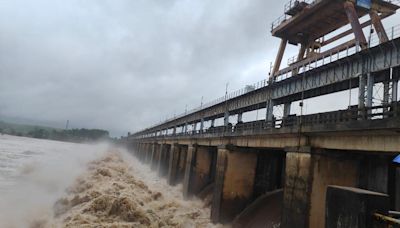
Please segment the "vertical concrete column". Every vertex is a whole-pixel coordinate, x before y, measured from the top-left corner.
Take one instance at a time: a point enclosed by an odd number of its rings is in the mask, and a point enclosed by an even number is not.
[[[385,107],[383,110],[384,112],[388,112],[389,110],[389,108],[387,106],[389,105],[390,91],[390,82],[389,80],[385,80],[383,83],[383,98],[382,105],[386,106]]]
[[[150,163],[150,167],[153,169],[155,162],[156,158],[155,160],[156,150],[156,143],[152,143],[151,146],[151,152]]]
[[[161,177],[167,176],[168,172],[169,161],[169,157],[170,145],[168,144],[162,144],[162,148],[159,150],[161,151],[159,164],[158,169],[158,175]]]
[[[204,118],[202,118],[200,124],[200,132],[202,133],[204,129]]]
[[[361,120],[365,115],[364,109],[365,107],[365,98],[366,84],[366,80],[365,75],[361,74],[359,76],[359,88],[358,105],[358,109],[360,110],[358,114],[360,117]]]
[[[212,119],[211,122],[211,127],[214,127],[215,123],[215,119]]]
[[[167,179],[169,184],[171,185],[175,185],[177,180],[177,175],[179,162],[180,154],[180,149],[178,144],[172,144],[171,147],[170,151],[170,155],[168,171],[168,177]]]
[[[270,124],[271,124],[271,126],[275,125],[273,123],[274,118],[273,113],[274,101],[272,99],[268,99],[270,100],[267,100],[266,109],[266,122]]]
[[[240,113],[238,114],[237,123],[239,123],[243,122],[242,118],[243,120],[243,113]]]
[[[371,108],[373,105],[373,95],[374,79],[371,73],[368,73],[367,75],[367,79],[366,102],[366,106],[367,108]],[[372,114],[372,110],[368,110],[368,114]]]
[[[186,160],[185,172],[183,186],[183,193],[185,198],[189,198],[194,195],[196,195],[207,189],[213,181],[213,165],[216,165],[213,161],[214,156],[210,147],[206,147],[195,145],[190,145],[188,149]]]
[[[211,218],[214,223],[220,222],[223,223],[231,222],[233,218],[241,212],[250,202],[253,196],[254,182],[256,172],[257,160],[257,153],[248,153],[240,152],[232,147],[223,146],[218,148],[217,168],[216,172],[215,185],[213,195],[213,199],[211,211]]]
[[[194,170],[195,158],[197,156],[195,156],[197,148],[197,145],[189,145],[188,148],[186,160],[185,171],[183,182],[183,195],[185,199],[187,199],[191,196],[190,191],[190,187],[192,183],[192,178]]]
[[[224,114],[224,125],[226,128],[229,124],[229,115],[230,115],[228,111],[227,110]]]
[[[284,118],[289,116],[291,111],[291,103],[285,103],[284,106],[283,112],[283,116]]]
[[[212,181],[211,173],[213,161],[213,159],[211,147],[197,146],[197,149],[195,154],[194,162],[194,166],[192,176],[191,186],[189,186],[189,194],[197,195],[198,194],[208,186]]]
[[[392,67],[390,70],[391,77],[390,75],[392,82],[392,102],[397,102],[398,100],[398,84],[399,78],[398,71],[397,69],[396,73]]]
[[[180,145],[179,156],[178,168],[177,175],[177,182],[181,182],[183,181],[186,169],[186,162],[187,158],[188,148],[189,147],[185,146]]]
[[[157,166],[156,170],[159,175],[161,169],[162,163],[162,157],[164,145],[162,142],[159,146],[158,153],[157,162]]]
[[[286,155],[286,162],[285,179],[284,192],[282,222],[282,227],[287,227],[308,228],[308,220],[310,204],[309,204],[311,189],[310,183],[312,179],[311,176],[311,153],[288,152]]]
[[[359,163],[358,159],[345,159],[341,158],[336,155],[330,156],[329,152],[319,149],[302,148],[298,149],[291,149],[297,152],[288,152],[286,155],[286,162],[284,196],[282,222],[282,227],[314,228],[325,227],[325,202],[327,187],[330,185],[337,185],[349,187],[356,187],[359,181]]]

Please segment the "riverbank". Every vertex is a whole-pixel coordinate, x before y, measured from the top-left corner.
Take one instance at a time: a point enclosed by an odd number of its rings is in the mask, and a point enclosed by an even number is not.
[[[175,187],[169,186],[165,180],[159,180],[156,174],[151,172],[146,166],[141,164],[135,159],[119,151],[110,151],[100,159],[90,162],[86,172],[79,177],[67,190],[65,195],[54,204],[54,219],[49,220],[41,219],[32,222],[32,227],[151,227],[217,227],[210,222],[210,209],[200,201],[184,201],[181,195],[181,186]]]

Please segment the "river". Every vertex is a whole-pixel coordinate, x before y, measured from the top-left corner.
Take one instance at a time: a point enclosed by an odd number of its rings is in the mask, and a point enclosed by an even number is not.
[[[0,227],[92,227],[217,227],[209,221],[210,210],[199,200],[184,201],[182,197],[181,185],[174,187],[169,186],[164,179],[159,179],[157,175],[123,149],[112,147],[105,143],[92,145],[88,144],[79,144],[1,135],[0,140]]]

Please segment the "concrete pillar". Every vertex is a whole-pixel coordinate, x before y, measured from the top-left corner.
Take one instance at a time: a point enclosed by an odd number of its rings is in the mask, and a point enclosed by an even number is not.
[[[200,124],[200,132],[203,132],[204,128],[204,118],[202,118]]]
[[[160,149],[161,145],[159,144],[155,144],[154,147],[154,151],[151,165],[151,169],[155,171],[159,170],[158,169],[158,165],[160,157]]]
[[[251,202],[253,195],[254,184],[257,162],[257,154],[249,152],[250,153],[239,152],[233,147],[228,149],[225,145],[218,149],[217,167],[211,212],[211,218],[214,223],[218,222],[223,223],[231,222],[233,218],[237,215]]]
[[[190,196],[199,194],[203,190],[209,185],[213,182],[212,172],[213,158],[212,150],[208,147],[199,146],[195,146],[191,149],[189,146],[189,151],[185,175],[185,180],[184,184],[185,190],[184,190],[186,197],[190,197]],[[190,163],[192,167],[187,167]]]
[[[369,74],[368,72],[367,77],[367,81],[366,98],[366,106],[367,108],[371,108],[373,105],[373,95],[374,79],[370,72]],[[368,114],[372,114],[372,110],[368,110]]]
[[[172,134],[175,135],[176,135],[176,128],[178,127],[175,126],[174,125]]]
[[[214,127],[215,123],[215,119],[212,119],[211,122],[211,127]]]
[[[283,116],[284,118],[289,116],[291,111],[291,103],[285,103],[284,105]]]
[[[149,162],[151,169],[154,165],[155,161],[156,147],[156,143],[152,143],[151,146],[151,153],[150,162]]]
[[[169,158],[170,153],[169,155],[170,147],[172,147],[168,144],[161,144],[160,155],[160,157],[158,165],[158,175],[161,177],[167,176],[168,172]]]
[[[359,164],[357,159],[351,160],[342,158],[335,156],[329,156],[328,152],[321,150],[312,150],[309,148],[302,148],[296,152],[288,152],[286,155],[286,170],[282,222],[282,227],[314,228],[325,227],[325,206],[326,190],[329,185],[337,185],[353,187],[357,186],[359,174]]]
[[[176,185],[178,168],[180,155],[180,149],[178,144],[172,144],[171,147],[170,152],[170,156],[168,173],[168,177],[167,179],[169,184],[172,185]]]
[[[358,109],[360,110],[358,114],[362,119],[365,114],[364,110],[365,106],[365,99],[366,83],[366,79],[365,75],[361,74],[359,76],[359,88],[358,105]]]
[[[390,82],[389,80],[385,80],[383,83],[383,98],[382,105],[386,106],[383,110],[384,112],[388,112],[389,110],[389,108],[387,106],[389,105],[390,91]]]
[[[188,146],[184,146],[180,145],[179,156],[178,168],[177,173],[177,182],[181,182],[183,181],[186,169],[187,156],[188,152]]]
[[[309,184],[312,179],[311,176],[311,154],[307,153],[291,152],[286,153],[286,161],[284,193],[283,207],[282,222],[282,227],[293,227],[304,228],[308,227],[309,204],[311,188],[310,184]]]
[[[390,71],[390,75],[392,82],[392,102],[397,102],[398,100],[398,81],[399,79],[397,74],[396,76],[393,68],[391,68]]]
[[[267,101],[266,108],[266,122],[271,124],[273,127],[273,122],[274,118],[273,113],[274,101],[270,99]]]
[[[195,145],[189,145],[188,148],[186,160],[185,171],[183,183],[183,195],[185,199],[187,199],[191,196],[190,192],[190,188],[192,177],[192,175],[194,171],[195,155],[197,148],[197,146]]]
[[[229,124],[229,113],[227,110],[224,114],[224,125],[226,128]]]
[[[242,118],[243,120],[243,113],[240,113],[238,114],[237,123],[239,123],[243,122]]]

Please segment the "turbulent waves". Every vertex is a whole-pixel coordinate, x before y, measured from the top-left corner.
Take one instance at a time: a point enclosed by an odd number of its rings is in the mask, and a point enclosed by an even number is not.
[[[147,227],[215,227],[209,220],[209,209],[199,201],[184,201],[179,195],[179,188],[168,186],[164,180],[158,180],[153,173],[134,159],[114,150],[102,158],[89,163],[87,171],[76,180],[74,184],[67,189],[66,195],[58,200],[54,205],[54,219],[48,220],[37,220],[32,223],[32,227]]]

